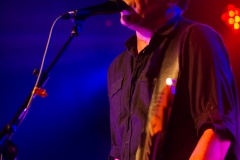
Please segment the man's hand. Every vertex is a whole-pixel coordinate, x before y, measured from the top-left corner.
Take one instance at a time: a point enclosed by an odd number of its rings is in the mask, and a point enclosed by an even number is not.
[[[205,130],[192,154],[190,158],[190,160],[223,160],[226,155],[226,154],[231,143],[231,141],[230,140],[222,139],[211,129],[206,129],[208,130]]]

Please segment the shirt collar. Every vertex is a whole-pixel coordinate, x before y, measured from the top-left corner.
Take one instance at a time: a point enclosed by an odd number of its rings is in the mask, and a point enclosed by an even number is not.
[[[156,35],[165,36],[167,37],[168,36],[177,28],[177,25],[180,20],[184,18],[179,14],[179,15],[176,16],[171,19],[166,23],[160,27],[159,28],[154,34],[153,37]],[[134,35],[129,38],[125,43],[125,46],[127,50],[131,53],[132,51],[136,51],[137,42],[137,38],[135,33]],[[154,38],[151,38],[150,42],[151,44],[151,41],[154,41]]]

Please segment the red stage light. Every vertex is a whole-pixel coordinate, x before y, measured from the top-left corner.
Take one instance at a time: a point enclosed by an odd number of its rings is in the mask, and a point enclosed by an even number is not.
[[[232,25],[233,23],[234,25],[235,21],[233,18],[229,18],[229,22],[228,23]]]
[[[236,9],[235,12],[236,15],[239,15],[240,11],[240,9]]]
[[[228,14],[229,13],[224,13],[221,17],[221,18],[223,21],[227,21],[229,17]]]
[[[236,8],[233,4],[229,4],[228,7],[228,11],[233,10]]]
[[[230,10],[229,13],[229,17],[234,17],[235,16],[235,12],[232,10]]]
[[[226,22],[226,24],[230,26],[234,29],[236,30],[240,30],[240,9],[236,7],[232,4],[229,4],[227,8],[228,8],[228,11],[222,14],[221,19]]]
[[[234,23],[234,29],[238,30],[240,27],[239,23]]]
[[[240,17],[239,16],[235,16],[235,22],[238,23],[240,22]]]

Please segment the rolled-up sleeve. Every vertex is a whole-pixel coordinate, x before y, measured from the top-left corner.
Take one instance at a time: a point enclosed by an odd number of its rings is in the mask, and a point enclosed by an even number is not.
[[[184,68],[187,69],[188,75],[188,79],[186,80],[188,84],[188,91],[190,98],[189,100],[190,102],[191,113],[194,120],[197,133],[199,137],[206,128],[211,128],[217,133],[223,136],[227,134],[231,136],[234,140],[236,136],[236,118],[235,113],[238,105],[237,98],[237,94],[236,87],[234,79],[229,60],[228,53],[225,47],[221,38],[214,30],[207,26],[198,24],[194,26],[189,29],[188,33],[185,38],[185,44],[184,48],[185,56],[187,56],[187,63],[185,62]]]

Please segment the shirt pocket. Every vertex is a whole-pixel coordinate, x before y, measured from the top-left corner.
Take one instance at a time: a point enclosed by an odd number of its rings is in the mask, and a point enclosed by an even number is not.
[[[110,88],[109,96],[110,104],[110,120],[111,124],[114,124],[119,116],[120,116],[121,104],[121,98],[122,86],[123,78],[118,79],[114,84],[113,82],[113,84]]]

